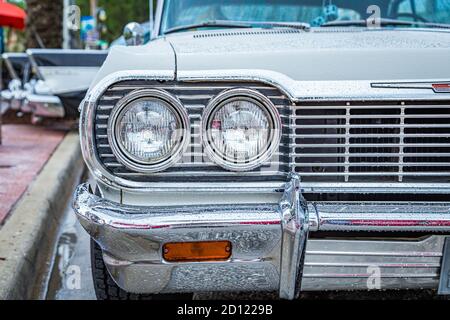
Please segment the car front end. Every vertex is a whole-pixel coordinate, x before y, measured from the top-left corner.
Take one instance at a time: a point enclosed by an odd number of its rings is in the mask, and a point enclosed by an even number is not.
[[[81,184],[75,192],[74,209],[81,223],[99,247],[108,273],[120,289],[133,294],[168,294],[218,291],[223,292],[249,291],[276,292],[284,299],[294,299],[303,291],[389,289],[434,289],[443,294],[449,294],[450,252],[450,204],[448,197],[450,186],[450,66],[445,60],[449,53],[450,33],[446,30],[351,28],[342,32],[325,28],[300,29],[297,25],[185,32],[159,37],[145,46],[113,48],[81,106],[80,133],[83,156],[96,184]],[[164,4],[160,4],[160,20],[164,17]],[[416,64],[419,51],[422,63]]]

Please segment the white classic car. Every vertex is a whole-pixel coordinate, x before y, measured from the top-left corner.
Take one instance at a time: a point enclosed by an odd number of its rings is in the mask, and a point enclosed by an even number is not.
[[[450,294],[450,1],[446,0],[238,0],[165,0],[158,3],[152,41],[145,45],[112,48],[81,106],[80,136],[84,159],[96,183],[79,185],[74,195],[74,209],[80,221],[92,238],[92,270],[98,299],[162,298],[166,295],[202,292],[278,292],[281,298],[293,299],[306,290],[434,289],[441,294]],[[131,35],[138,44],[143,32],[138,27]]]
[[[6,69],[2,78],[3,85],[1,93],[2,110],[7,109],[17,110],[19,114],[26,113],[32,114],[32,122],[38,122],[45,118],[64,118],[69,119],[78,118],[79,114],[78,109],[80,103],[85,96],[88,88],[106,58],[108,51],[102,50],[55,49],[28,49],[26,53],[6,53],[1,56]],[[136,27],[136,23],[131,23],[125,27],[124,35],[112,42],[111,46],[124,45],[135,40],[126,36],[130,32],[129,28]],[[143,23],[142,28],[143,35],[141,39],[144,43],[149,41],[150,36],[148,23]]]
[[[38,49],[30,49],[25,53],[6,53],[2,55],[2,61],[9,74],[8,79],[3,79],[5,88],[1,93],[2,103],[6,104],[5,109],[10,108],[20,113],[31,113],[33,122],[43,118],[78,118],[78,107],[87,90],[107,55],[107,51],[94,50],[90,51],[84,50]]]
[[[55,49],[28,49],[27,52],[30,62],[37,79],[33,87],[33,91],[27,95],[25,103],[36,118],[78,118],[78,107],[81,101],[84,97],[90,84],[103,63],[107,55],[106,51],[97,50]]]

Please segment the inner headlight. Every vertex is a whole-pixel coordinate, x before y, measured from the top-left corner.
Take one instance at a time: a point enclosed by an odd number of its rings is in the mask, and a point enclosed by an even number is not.
[[[123,99],[114,110],[110,117],[109,130],[110,143],[115,154],[119,161],[132,170],[143,172],[157,172],[167,168],[179,160],[189,140],[189,123],[187,114],[180,102],[166,92],[157,90],[140,90],[131,94]]]
[[[203,130],[203,137],[205,150],[212,160],[226,169],[238,171],[244,171],[254,169],[269,160],[279,145],[281,134],[281,121],[277,111],[269,99],[256,91],[244,89],[234,89],[220,95],[210,103],[204,115]]]

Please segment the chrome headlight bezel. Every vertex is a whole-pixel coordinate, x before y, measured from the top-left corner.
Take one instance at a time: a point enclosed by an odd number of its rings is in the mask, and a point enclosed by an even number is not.
[[[158,89],[140,89],[132,92],[119,101],[112,111],[108,121],[108,140],[113,153],[119,162],[132,171],[143,173],[154,173],[163,171],[176,164],[181,158],[189,145],[190,139],[190,123],[188,114],[182,103],[175,97],[166,91]],[[171,153],[155,161],[146,162],[138,159],[122,147],[119,142],[119,136],[118,123],[121,116],[134,101],[153,99],[161,100],[175,115],[180,124],[181,135],[180,140],[174,148]]]
[[[261,166],[271,159],[273,155],[279,148],[282,135],[282,125],[281,118],[277,109],[271,101],[263,94],[255,90],[244,88],[236,88],[225,91],[221,93],[210,101],[206,108],[202,118],[202,142],[206,155],[215,163],[226,170],[239,172],[252,170]],[[245,100],[255,104],[263,110],[269,117],[271,126],[270,145],[265,151],[257,156],[255,160],[243,163],[232,162],[227,160],[215,150],[211,143],[210,129],[211,119],[215,112],[220,109],[224,105],[237,100]]]

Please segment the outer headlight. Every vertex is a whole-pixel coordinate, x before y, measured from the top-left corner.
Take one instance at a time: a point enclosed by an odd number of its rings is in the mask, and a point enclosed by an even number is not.
[[[207,154],[214,162],[226,169],[237,171],[246,171],[251,170],[261,165],[271,158],[274,152],[278,149],[281,137],[281,121],[277,110],[268,98],[256,91],[245,89],[233,89],[223,93],[211,101],[207,108],[203,117],[203,143]]]
[[[135,171],[147,173],[162,171],[176,163],[180,158],[190,140],[189,118],[183,106],[178,100],[168,93],[160,90],[147,89],[133,92],[121,100],[110,116],[108,128],[108,137],[114,154],[122,164]]]

